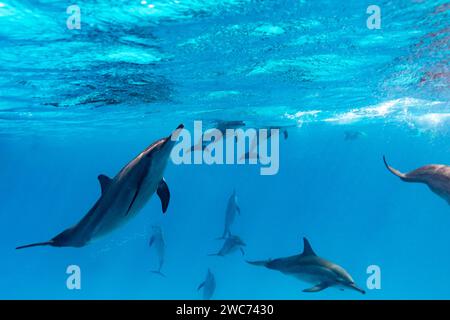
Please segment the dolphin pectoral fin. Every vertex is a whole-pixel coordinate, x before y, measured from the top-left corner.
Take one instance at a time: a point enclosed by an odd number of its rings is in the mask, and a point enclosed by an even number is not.
[[[243,257],[245,254],[245,252],[243,248],[240,248],[240,250],[242,254]]]
[[[302,290],[304,291],[302,292],[318,292],[323,290],[329,287],[329,284],[325,282],[322,282],[310,288]]]
[[[236,205],[236,210],[239,215],[241,215],[241,211],[239,206]]]
[[[107,175],[100,174],[98,177],[99,182],[100,182],[101,189],[102,195],[105,192],[111,183],[112,179],[106,176]]]
[[[39,246],[43,246],[52,245],[53,243],[53,241],[46,241],[48,242],[43,242],[30,244],[17,247],[16,246],[16,250],[32,247]]]
[[[164,179],[162,179],[159,184],[157,190],[157,194],[161,200],[162,208],[163,213],[165,213],[167,210],[170,198],[170,192],[167,184]]]
[[[203,282],[198,286],[197,291],[199,290],[204,286],[205,282]]]

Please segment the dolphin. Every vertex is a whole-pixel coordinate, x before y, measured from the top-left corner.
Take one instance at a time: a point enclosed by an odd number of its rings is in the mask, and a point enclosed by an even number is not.
[[[65,230],[48,241],[19,246],[15,249],[20,249],[37,246],[72,247],[82,247],[86,245],[92,240],[107,234],[122,225],[136,215],[144,206],[156,191],[161,201],[163,214],[165,213],[169,204],[170,194],[167,184],[163,178],[163,174],[172,150],[175,144],[180,131],[185,127],[181,123],[172,134],[155,142],[148,147],[129,163],[113,178],[102,175],[97,176],[101,187],[101,196],[84,217],[75,225]]]
[[[222,247],[219,251],[218,253],[213,254],[209,254],[209,256],[224,256],[234,252],[238,250],[238,248],[241,252],[243,256],[245,253],[242,247],[246,245],[240,237],[235,235],[229,235],[225,240],[225,241]]]
[[[203,287],[203,299],[206,300],[210,300],[214,293],[216,287],[216,283],[215,278],[213,274],[210,269],[208,269],[206,277],[204,281],[198,286],[197,290],[199,290]]]
[[[216,130],[218,130],[223,134],[218,140],[210,141],[211,137],[207,135],[203,135],[202,139],[190,148],[185,150],[186,154],[198,151],[205,151],[211,144],[215,144],[220,141],[221,141],[224,136],[227,136],[227,129],[237,129],[245,126],[245,122],[238,120],[229,121],[223,120],[213,120],[212,122],[214,125]],[[237,137],[235,137],[235,141],[237,142]],[[206,138],[208,140],[202,140]]]
[[[303,292],[317,292],[330,287],[348,288],[365,294],[365,291],[357,287],[351,276],[340,266],[324,259],[316,255],[307,239],[303,237],[304,245],[303,253],[296,255],[282,258],[259,261],[246,261],[250,264],[264,267],[282,272],[284,274],[293,276],[301,280],[314,284],[313,287],[303,290]]]
[[[383,155],[383,160],[386,167],[389,171],[401,179],[402,181],[409,182],[423,183],[427,185],[431,190],[433,192],[445,200],[450,206],[450,166],[437,164],[433,164],[424,166],[410,172],[406,173],[402,173],[389,165],[386,159]]]
[[[241,212],[239,207],[237,203],[237,199],[236,192],[237,191],[233,190],[233,194],[229,198],[225,214],[225,218],[224,229],[222,236],[218,239],[225,239],[227,235],[228,236],[231,235],[230,228],[233,223],[235,219],[236,213],[240,214]]]
[[[362,137],[366,136],[366,134],[364,132],[358,131],[349,130],[344,132],[344,140],[349,141],[355,140]]]
[[[161,227],[157,226],[153,226],[152,229],[153,233],[150,239],[149,243],[149,247],[154,247],[156,251],[159,262],[159,265],[157,270],[151,271],[154,273],[158,274],[162,276],[166,276],[161,272],[162,267],[164,263],[165,249],[165,243]]]
[[[240,160],[245,159],[245,160],[254,159],[258,159],[259,155],[257,150],[256,150],[259,145],[262,141],[259,141],[259,139],[255,137],[252,141],[248,151],[243,155],[241,156]],[[272,126],[272,127],[265,128],[267,130],[267,135],[266,140],[272,137],[272,129],[282,130],[281,131],[282,135],[283,133],[284,140],[288,140],[288,133],[287,128],[292,126],[276,127]],[[260,129],[264,129],[264,128],[260,128]]]

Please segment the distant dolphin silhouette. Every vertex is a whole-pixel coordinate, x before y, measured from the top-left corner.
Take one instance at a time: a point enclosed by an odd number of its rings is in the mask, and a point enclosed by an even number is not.
[[[383,156],[383,160],[386,167],[389,171],[398,177],[402,180],[406,182],[410,182],[423,183],[427,185],[431,190],[433,192],[445,200],[450,206],[450,166],[445,165],[433,164],[424,166],[405,174],[395,169],[388,164],[386,160],[385,156]]]
[[[162,230],[161,227],[157,226],[153,226],[152,228],[153,232],[149,242],[149,247],[154,247],[159,261],[158,269],[151,272],[158,274],[165,277],[165,276],[161,271],[162,267],[164,263],[165,253],[165,243]]]
[[[241,252],[243,256],[245,253],[242,247],[246,245],[240,237],[235,235],[229,235],[225,240],[221,249],[217,253],[213,254],[209,254],[209,256],[224,256],[234,252],[238,250],[238,248]]]
[[[340,266],[317,256],[314,252],[309,242],[306,238],[303,238],[304,244],[304,248],[303,253],[296,255],[283,258],[265,260],[261,261],[246,261],[250,264],[264,267],[282,272],[283,274],[290,275],[307,282],[315,284],[313,287],[303,290],[303,292],[317,292],[330,287],[349,288],[365,294],[365,291],[357,287],[351,276]]]
[[[344,139],[348,141],[355,140],[361,137],[367,136],[366,135],[364,132],[358,131],[349,130],[344,132]]]
[[[228,201],[226,210],[225,214],[225,218],[224,229],[222,236],[218,239],[225,239],[226,237],[231,235],[231,233],[230,228],[233,223],[235,219],[236,213],[240,214],[241,212],[237,202],[236,190],[233,190],[233,194],[230,197]]]
[[[141,210],[155,191],[161,200],[163,213],[165,213],[169,204],[170,194],[168,187],[163,178],[164,171],[179,132],[185,126],[181,124],[170,136],[157,140],[130,162],[112,179],[104,175],[98,176],[102,192],[101,196],[85,216],[74,226],[65,230],[47,242],[43,242],[20,246],[15,249],[20,249],[37,246],[72,247],[83,247],[92,240],[110,232],[126,222]]]
[[[240,160],[245,159],[245,160],[254,159],[258,159],[259,157],[259,153],[257,149],[258,146],[263,142],[258,139],[260,138],[255,137],[252,141],[248,151],[240,157]],[[267,130],[267,135],[266,140],[270,139],[272,135],[272,129],[277,130],[281,130],[282,134],[283,134],[284,140],[287,140],[289,135],[287,129],[289,127],[293,127],[291,126],[286,126],[280,127],[270,126],[272,127],[265,128],[261,128],[258,130],[265,129]]]
[[[205,279],[198,287],[197,290],[199,290],[203,287],[203,299],[206,300],[210,300],[214,293],[216,287],[216,283],[215,278],[213,274],[209,268]]]

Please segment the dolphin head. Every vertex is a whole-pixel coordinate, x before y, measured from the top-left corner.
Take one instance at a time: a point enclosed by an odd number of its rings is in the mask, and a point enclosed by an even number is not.
[[[180,124],[169,136],[158,140],[152,144],[141,153],[141,158],[151,158],[153,163],[153,161],[158,162],[163,162],[165,163],[168,159],[173,148],[177,141],[180,131],[184,129],[184,125]]]
[[[359,292],[365,295],[365,291],[357,286],[354,281],[353,279],[347,271],[341,267],[337,265],[333,265],[332,268],[336,275],[336,277],[335,281],[337,282],[337,286],[344,288],[348,288]]]

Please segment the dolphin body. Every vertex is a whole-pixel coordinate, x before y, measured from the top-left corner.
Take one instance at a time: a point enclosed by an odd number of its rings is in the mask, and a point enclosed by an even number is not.
[[[243,155],[242,155],[240,159],[250,160],[251,159],[257,159],[259,158],[259,154],[257,150],[256,150],[259,145],[262,141],[260,141],[255,137],[252,142],[248,151]],[[272,129],[275,129],[280,130],[283,135],[285,141],[286,140],[287,140],[289,135],[287,129],[287,128],[292,126],[277,127],[271,126],[273,127],[263,128],[259,128],[262,129],[266,129],[267,131],[267,135],[266,140],[270,139],[272,135]]]
[[[238,120],[232,121],[218,120],[212,121],[215,125],[215,129],[219,130],[222,134],[221,138],[217,140],[209,141],[212,138],[204,134],[202,138],[198,143],[185,150],[186,153],[191,153],[197,151],[203,151],[207,150],[210,145],[215,144],[220,141],[223,137],[227,136],[227,129],[232,129],[234,130],[245,126],[245,122]],[[235,137],[235,141],[237,142],[237,137]],[[207,140],[203,139],[207,138]]]
[[[83,247],[96,238],[107,234],[125,223],[138,213],[149,200],[155,191],[161,200],[163,213],[165,213],[169,204],[170,194],[168,187],[163,178],[163,173],[180,130],[185,126],[180,125],[172,134],[153,143],[130,162],[112,179],[104,175],[98,176],[102,191],[101,196],[85,216],[75,225],[65,230],[50,240],[45,242],[35,243],[15,248],[20,249],[37,246],[72,247]]]
[[[358,131],[349,130],[344,132],[344,140],[349,141],[355,140],[362,137],[366,136],[366,134],[364,132]]]
[[[242,247],[246,245],[240,237],[235,235],[229,235],[225,240],[225,241],[221,249],[217,253],[213,254],[209,254],[209,256],[224,256],[232,253],[238,250],[238,248],[241,252],[243,256],[245,253]]]
[[[215,278],[213,274],[209,268],[205,279],[198,287],[197,290],[199,290],[203,288],[203,299],[206,300],[210,300],[214,293],[216,287],[216,283]]]
[[[225,239],[226,237],[231,235],[231,233],[230,229],[235,219],[236,215],[236,213],[240,214],[240,209],[237,203],[237,199],[236,192],[237,191],[233,190],[233,194],[230,197],[228,201],[226,210],[225,215],[224,230],[222,235],[223,236],[218,239]]]
[[[330,287],[349,288],[365,294],[365,291],[357,287],[351,276],[341,267],[316,255],[313,250],[308,240],[304,237],[304,248],[303,253],[297,255],[281,258],[258,261],[246,261],[250,264],[264,267],[282,272],[284,274],[293,276],[301,280],[314,284],[313,287],[303,290],[303,292],[318,292]]]
[[[165,243],[162,230],[161,227],[157,226],[153,226],[152,229],[153,229],[153,233],[150,239],[149,243],[149,247],[154,247],[159,261],[158,269],[151,272],[158,274],[162,276],[166,276],[161,272],[162,267],[164,263],[165,251]]]
[[[389,171],[401,179],[402,181],[409,182],[423,183],[427,185],[431,190],[433,192],[445,200],[450,206],[450,166],[445,165],[433,164],[424,166],[412,171],[408,173],[402,173],[390,166],[387,162],[385,157],[383,155],[383,160],[386,167]]]

